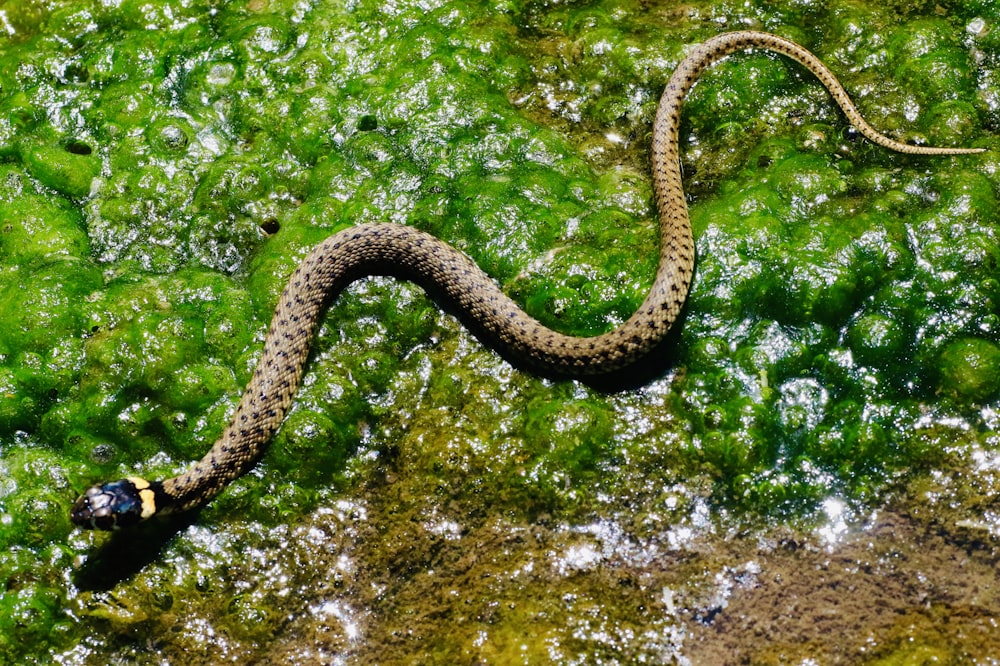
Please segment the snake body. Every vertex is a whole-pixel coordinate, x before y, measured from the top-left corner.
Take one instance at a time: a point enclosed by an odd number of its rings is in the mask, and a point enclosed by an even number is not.
[[[697,46],[680,62],[665,88],[655,116],[652,135],[652,174],[660,227],[660,263],[653,285],[639,309],[621,327],[596,337],[573,337],[551,330],[524,312],[469,258],[441,240],[413,228],[392,224],[363,224],[336,234],[319,244],[296,268],[276,307],[264,345],[263,354],[227,428],[205,457],[177,476],[157,483],[134,477],[93,486],[77,500],[71,512],[72,522],[86,528],[112,529],[132,524],[156,514],[190,509],[205,504],[256,463],[293,402],[305,366],[318,321],[331,294],[351,280],[372,273],[402,274],[443,293],[461,312],[487,332],[502,349],[533,366],[563,375],[578,376],[605,373],[632,363],[660,343],[681,312],[694,271],[695,251],[682,182],[678,142],[680,111],[686,95],[706,67],[735,51],[764,48],[797,60],[821,81],[848,119],[866,138],[881,146],[903,153],[930,155],[973,153],[982,149],[938,148],[902,144],[877,132],[861,116],[840,83],[817,57],[788,39],[761,32],[743,31],[721,34]]]

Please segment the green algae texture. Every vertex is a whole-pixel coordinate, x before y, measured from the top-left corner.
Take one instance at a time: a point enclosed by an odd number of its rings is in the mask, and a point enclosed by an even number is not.
[[[416,286],[385,277],[364,278],[339,295],[324,318],[296,405],[258,468],[198,514],[108,537],[71,528],[68,506],[88,484],[129,474],[169,477],[202,455],[221,432],[254,366],[273,306],[295,264],[322,238],[358,223],[396,221],[426,230],[464,250],[534,316],[558,330],[583,336],[610,330],[641,303],[656,268],[657,231],[648,172],[650,124],[662,86],[688,46],[727,29],[767,29],[797,40],[830,64],[874,127],[906,142],[991,148],[1000,116],[1000,14],[992,2],[956,2],[900,7],[850,2],[374,2],[153,0],[16,2],[0,4],[0,585],[0,663],[685,663],[733,589],[752,589],[753,566],[723,559],[722,544],[792,531],[811,536],[841,519],[860,525],[886,504],[915,494],[972,533],[976,548],[995,551],[1000,431],[1000,229],[997,222],[998,153],[948,158],[896,156],[857,137],[816,82],[795,63],[761,51],[735,55],[708,71],[686,104],[681,141],[699,263],[683,321],[664,350],[609,386],[540,378],[507,362]],[[972,663],[1000,649],[995,640],[966,641],[941,612],[883,629],[823,635],[782,652],[733,654],[762,664],[838,655],[850,663]],[[977,597],[967,602],[994,622],[1000,609]]]

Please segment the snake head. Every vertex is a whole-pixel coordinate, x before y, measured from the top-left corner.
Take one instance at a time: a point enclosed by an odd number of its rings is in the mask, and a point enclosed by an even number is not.
[[[113,530],[135,524],[155,513],[155,493],[150,488],[150,483],[140,478],[129,478],[92,486],[77,499],[71,510],[71,521],[76,525],[85,529]]]

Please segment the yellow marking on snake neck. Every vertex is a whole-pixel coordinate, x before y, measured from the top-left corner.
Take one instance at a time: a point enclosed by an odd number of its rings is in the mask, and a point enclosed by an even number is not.
[[[130,476],[125,478],[132,483],[136,488],[138,490],[143,490],[147,488],[151,485],[148,481],[140,477]]]
[[[142,504],[141,518],[144,520],[155,514],[157,510],[155,498],[155,493],[149,489],[151,483],[140,477],[133,477],[131,476],[126,479],[131,482],[139,492],[139,496]]]
[[[157,509],[155,501],[155,495],[153,491],[148,489],[143,489],[138,493],[142,502],[142,507],[141,518],[145,520],[153,515]]]

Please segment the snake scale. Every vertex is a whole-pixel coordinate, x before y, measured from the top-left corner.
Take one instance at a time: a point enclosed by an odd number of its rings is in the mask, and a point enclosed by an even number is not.
[[[903,153],[930,155],[974,153],[983,149],[922,147],[900,143],[877,132],[860,115],[842,85],[817,57],[794,42],[768,33],[741,31],[721,34],[693,48],[678,65],[663,92],[653,123],[651,165],[660,229],[660,263],[654,283],[640,308],[619,328],[595,337],[573,337],[551,330],[525,313],[470,259],[441,240],[412,228],[393,224],[363,224],[335,234],[316,247],[294,271],[278,303],[265,341],[263,354],[227,428],[205,457],[177,476],[157,483],[134,477],[92,486],[76,501],[71,512],[72,522],[84,528],[112,529],[133,524],[157,514],[186,510],[205,504],[256,463],[290,407],[303,374],[318,321],[331,294],[353,279],[387,269],[442,292],[464,315],[483,328],[502,349],[530,365],[566,376],[594,375],[618,369],[635,361],[660,343],[680,313],[694,272],[695,252],[683,187],[679,158],[679,121],[683,100],[701,73],[712,63],[738,50],[767,49],[797,60],[821,81],[853,126],[875,144]]]

